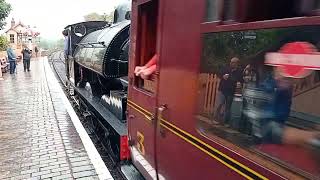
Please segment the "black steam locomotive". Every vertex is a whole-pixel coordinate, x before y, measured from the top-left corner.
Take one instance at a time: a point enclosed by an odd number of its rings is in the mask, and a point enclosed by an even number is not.
[[[95,21],[85,22],[68,25],[65,29],[68,33],[66,38],[68,47],[65,51],[66,55],[67,86],[71,97],[74,97],[78,103],[80,109],[89,124],[91,124],[92,129],[105,147],[111,149],[114,158],[118,161],[122,162],[130,158],[129,152],[127,132],[126,117],[127,87],[129,40],[131,1],[126,1],[117,7],[114,13],[114,20],[112,24],[104,21]]]

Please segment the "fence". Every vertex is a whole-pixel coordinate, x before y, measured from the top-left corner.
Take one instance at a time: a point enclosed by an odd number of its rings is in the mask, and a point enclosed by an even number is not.
[[[211,115],[215,112],[214,111],[215,102],[217,98],[217,94],[219,86],[220,80],[216,74],[200,74],[200,79],[199,77],[200,83],[200,95],[201,103],[199,104],[203,105],[201,111],[201,113],[209,115]]]

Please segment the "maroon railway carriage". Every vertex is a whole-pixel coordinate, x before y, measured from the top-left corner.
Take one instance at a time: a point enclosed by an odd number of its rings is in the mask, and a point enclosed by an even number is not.
[[[133,0],[132,7],[129,63],[128,122],[129,140],[132,162],[147,179],[311,179],[320,178],[319,152],[317,148],[317,131],[320,118],[320,77],[318,52],[320,47],[320,18],[317,10],[320,9],[319,1],[289,0],[278,1],[270,0],[184,0]],[[234,57],[238,59],[236,63],[241,75],[232,94],[225,95],[220,85],[224,77],[219,74],[223,68],[228,67],[230,62]],[[157,72],[146,80],[134,75],[134,69],[147,63],[155,54],[158,55]],[[291,91],[280,92],[277,85],[269,91],[257,87],[267,81],[267,77],[275,77],[274,73],[290,83]],[[278,105],[284,105],[274,110],[269,110],[276,96],[273,92],[284,93],[280,98]],[[282,113],[289,109],[285,118],[277,119],[275,115]],[[222,123],[227,112],[230,118],[227,124]],[[271,122],[277,126],[271,131],[267,131]],[[234,76],[229,74],[228,78],[237,78]],[[228,97],[232,97],[231,102],[227,102]],[[270,83],[264,88],[272,87]]]

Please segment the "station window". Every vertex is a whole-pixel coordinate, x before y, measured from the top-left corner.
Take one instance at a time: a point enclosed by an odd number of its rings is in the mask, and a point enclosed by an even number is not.
[[[10,43],[15,43],[15,41],[14,34],[10,34]]]
[[[320,44],[320,26],[302,26],[300,27],[293,27],[226,32],[208,33],[203,35],[203,48],[198,85],[198,108],[197,119],[199,132],[214,141],[222,142],[229,141],[233,146],[240,147],[245,151],[256,152],[256,156],[262,156],[270,159],[270,163],[276,162],[286,168],[295,169],[304,176],[311,178],[320,175],[319,151],[320,119],[320,72],[318,64]],[[318,66],[318,68],[312,68],[308,70],[289,65],[278,66],[289,62],[293,59],[306,66]],[[298,54],[307,53],[311,55],[306,58]],[[296,53],[292,56],[288,56],[292,50]],[[289,61],[278,61],[287,57]]]
[[[139,6],[138,13],[138,24],[137,51],[137,55],[135,63],[136,67],[135,68],[135,85],[139,88],[141,88],[150,92],[154,92],[155,80],[154,82],[155,77],[155,73],[157,61],[156,53],[157,35],[157,30],[158,8],[158,0],[153,0]]]
[[[207,4],[206,21],[208,22],[216,20],[215,16],[218,16],[220,10],[222,15],[221,20],[223,23],[234,22],[247,22],[268,20],[298,17],[304,16],[319,15],[319,10],[320,6],[318,0],[303,1],[299,0],[283,0],[279,1],[273,0],[258,0],[260,1],[252,0],[207,0]],[[217,8],[219,3],[222,7]]]

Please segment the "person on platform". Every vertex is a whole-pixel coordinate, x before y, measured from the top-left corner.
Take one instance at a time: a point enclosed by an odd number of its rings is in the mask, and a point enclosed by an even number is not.
[[[34,49],[36,57],[38,57],[38,54],[39,50],[37,46],[34,48]]]
[[[235,92],[236,94],[236,89],[240,88],[243,81],[242,71],[240,68],[240,60],[236,57],[235,57],[230,60],[230,65],[222,70],[222,71],[218,73],[218,76],[221,80],[219,85],[218,94],[220,100],[217,106],[215,113],[218,114],[223,105],[225,105],[224,122],[225,127],[230,125],[230,112],[234,96]]]
[[[62,31],[62,33],[64,37],[64,55],[65,59],[67,59],[69,46],[69,33],[67,29],[66,29]]]
[[[7,54],[10,66],[10,74],[14,74],[15,72],[16,67],[16,63],[17,57],[15,52],[14,51],[12,46],[10,45],[7,49]]]
[[[21,50],[22,55],[24,68],[24,72],[25,72],[27,71],[25,70],[30,71],[30,63],[32,52],[25,44],[24,47],[22,51]]]
[[[62,33],[64,37],[64,56],[66,67],[65,65],[66,76],[69,77],[69,64],[68,66],[69,62],[68,64],[69,47],[69,31],[68,29],[64,29],[62,32]]]

